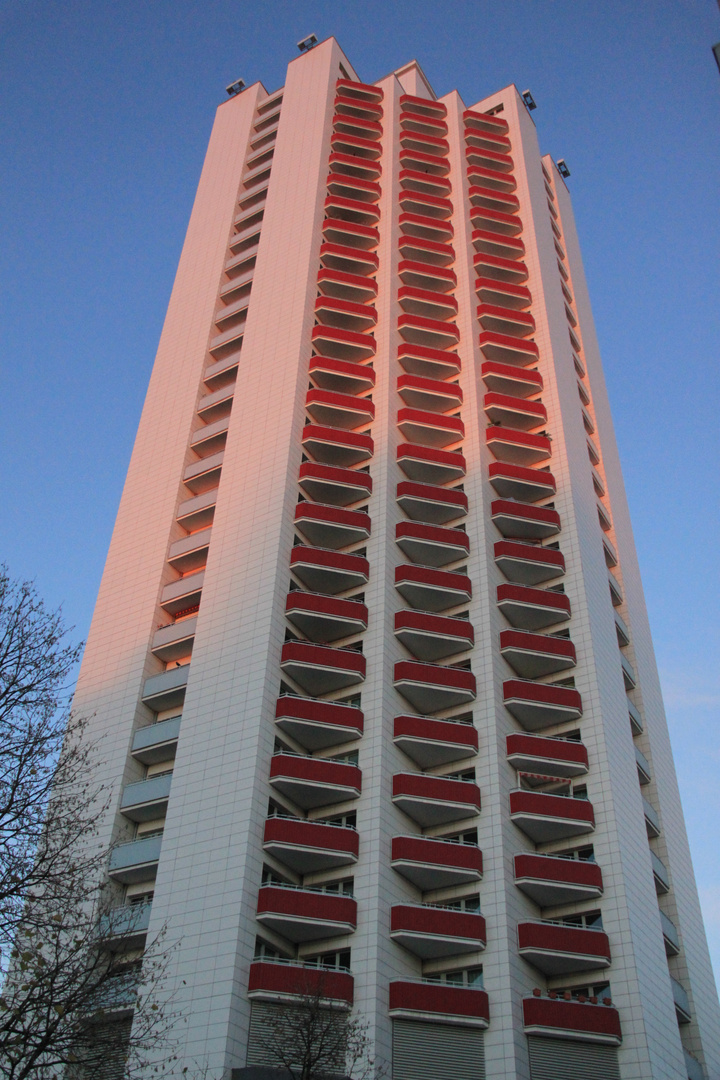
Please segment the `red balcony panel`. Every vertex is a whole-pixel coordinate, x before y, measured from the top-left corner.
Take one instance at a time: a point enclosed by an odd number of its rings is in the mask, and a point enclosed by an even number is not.
[[[375,415],[375,407],[372,401],[352,395],[339,393],[335,391],[316,388],[311,388],[306,395],[306,409],[314,421],[329,426],[350,430],[371,422]]]
[[[398,300],[404,312],[413,315],[446,321],[456,317],[458,308],[455,298],[442,291],[406,285],[400,288],[398,295]]]
[[[285,694],[279,697],[276,705],[275,720],[276,726],[290,735],[306,749],[311,751],[322,749],[361,737],[364,729],[364,713],[354,706]]]
[[[468,109],[463,112],[463,120],[467,128],[497,133],[503,135],[507,134],[509,127],[507,121],[503,118],[494,114],[482,113]]]
[[[271,758],[270,781],[271,785],[306,810],[329,805],[358,797],[361,790],[361,772],[356,766],[316,758],[280,753]]]
[[[303,642],[290,641],[283,644],[281,656],[281,666],[288,676],[310,694],[315,696],[358,684],[364,680],[366,671],[366,661],[364,656],[355,650],[336,648]]]
[[[325,199],[324,208],[327,217],[341,221],[362,225],[373,226],[379,221],[380,215],[379,207],[375,203],[336,194],[328,194]]]
[[[550,440],[547,436],[529,433],[514,427],[505,427],[493,424],[486,429],[486,444],[493,453],[497,460],[524,466],[528,466],[548,460],[552,455],[552,448]],[[534,427],[540,422],[537,417],[526,418]]]
[[[500,636],[500,648],[501,654],[519,676],[525,679],[533,679],[570,669],[576,665],[576,649],[571,640],[515,630],[502,630]]]
[[[482,853],[476,845],[418,836],[395,836],[392,840],[392,866],[397,872],[423,891],[479,881],[483,873]]]
[[[536,369],[529,369],[493,361],[486,361],[482,364],[481,371],[482,377],[489,391],[507,394],[516,397],[526,398],[543,390],[543,378]]]
[[[530,588],[514,584],[503,584],[498,587],[497,592],[498,605],[506,618],[512,625],[522,629],[537,630],[570,619],[571,609],[569,598],[563,594],[545,590]]]
[[[403,313],[398,320],[398,329],[404,340],[412,344],[442,349],[454,347],[459,340],[460,334],[457,326],[453,323]]]
[[[506,737],[506,744],[508,760],[513,767],[520,770],[560,777],[570,777],[586,774],[588,770],[588,758],[587,749],[583,743],[570,739],[545,737],[518,732],[513,732]]]
[[[400,96],[399,104],[402,110],[419,115],[442,119],[447,115],[447,108],[443,103],[429,99],[406,94]]]
[[[520,207],[518,198],[514,195],[481,185],[470,185],[468,195],[471,206],[481,208],[497,210],[510,214],[516,214]]]
[[[453,239],[454,231],[452,224],[448,221],[422,214],[411,213],[406,211],[401,213],[399,217],[399,225],[402,233],[408,237],[419,238],[441,243],[447,243]]]
[[[396,663],[394,670],[394,684],[396,689],[419,713],[426,715],[448,708],[469,703],[476,698],[476,678],[469,670],[414,661],[403,660]]]
[[[374,181],[378,179],[382,172],[381,164],[377,159],[373,160],[335,150],[330,156],[329,161],[330,172],[334,174]]]
[[[407,169],[420,172],[425,171],[441,176],[447,176],[450,170],[449,162],[446,156],[435,155],[405,146],[400,152],[399,159],[401,170]]]
[[[448,126],[445,120],[436,117],[424,116],[413,111],[401,111],[399,120],[402,131],[416,132],[442,138],[446,137],[448,133]]]
[[[411,151],[418,151],[433,158],[445,158],[449,152],[449,144],[446,139],[413,131],[400,130],[400,144],[402,148]]]
[[[435,485],[417,483],[410,481],[401,481],[397,486],[397,502],[410,519],[437,524],[442,524],[468,514],[468,496],[462,491],[440,487]]]
[[[424,171],[417,171],[407,168],[400,170],[399,178],[401,190],[406,190],[435,195],[442,197],[449,196],[452,191],[452,184],[446,176]]]
[[[541,539],[557,534],[561,528],[559,514],[554,509],[508,500],[494,500],[491,504],[492,521],[505,537]]]
[[[368,473],[311,462],[302,462],[299,473],[299,485],[306,494],[316,501],[342,506],[369,497],[372,492],[372,479]]]
[[[411,904],[396,904],[391,907],[391,938],[415,955],[423,959],[428,959],[472,953],[484,949],[486,942],[485,920],[481,914],[433,907],[429,905]]]
[[[602,872],[598,865],[591,861],[524,853],[514,856],[515,885],[542,907],[598,898],[603,894]]]
[[[464,476],[466,472],[466,461],[462,454],[454,451],[447,451],[404,442],[397,447],[397,460],[400,467],[409,479],[430,483],[439,483],[450,482]]]
[[[510,792],[510,808],[511,818],[518,827],[537,844],[584,835],[594,830],[595,822],[592,804],[586,800],[526,790],[515,790]]]
[[[503,192],[511,193],[515,191],[517,186],[515,178],[512,173],[503,172],[497,169],[475,164],[470,164],[466,171],[470,185],[479,185]]]
[[[288,817],[270,817],[265,822],[263,849],[300,874],[354,864],[357,860],[359,848],[358,834],[355,829]]]
[[[480,304],[477,309],[477,317],[484,330],[524,338],[534,333],[536,329],[535,320],[529,312],[520,311],[514,308],[508,308],[495,304]]]
[[[531,731],[567,720],[576,720],[582,716],[582,700],[578,691],[572,688],[517,679],[513,679],[503,682],[504,701],[507,708],[526,729]]]
[[[377,296],[378,286],[376,280],[366,276],[344,272],[336,269],[321,268],[317,278],[318,290],[324,296],[365,304],[373,300]]]
[[[398,773],[393,776],[393,802],[422,827],[447,824],[475,816],[480,813],[481,806],[480,791],[475,783],[418,773]]]
[[[376,252],[349,246],[344,244],[330,243],[326,241],[321,245],[320,254],[321,265],[326,268],[352,273],[361,276],[367,276],[376,272],[379,265],[379,258]]]
[[[331,136],[331,147],[332,151],[365,159],[374,160],[380,157],[382,148],[379,142],[372,139],[367,139],[335,131]]]
[[[468,146],[480,149],[485,149],[504,154],[509,154],[512,149],[510,139],[501,133],[483,131],[473,127],[466,127],[464,135],[466,143]]]
[[[538,997],[523,999],[524,1033],[594,1043],[619,1046],[622,1040],[621,1028],[618,1011],[614,1007],[586,1002]]]
[[[322,224],[323,234],[326,242],[343,245],[363,250],[369,250],[377,246],[379,242],[379,235],[378,228],[330,218],[326,218]]]
[[[291,551],[290,566],[294,573],[306,587],[314,591],[333,594],[366,584],[369,578],[369,564],[367,559],[358,555],[340,552],[329,549],[297,545]]]
[[[486,358],[504,363],[509,363],[526,366],[537,361],[539,357],[539,350],[536,343],[507,335],[490,332],[482,332],[479,337],[479,344]]]
[[[478,749],[478,733],[472,724],[433,719],[409,715],[401,715],[394,718],[394,741],[407,756],[423,769],[445,764],[474,756]]]
[[[372,335],[324,325],[315,325],[312,330],[312,343],[315,350],[324,355],[352,361],[360,361],[370,359],[376,353],[376,341]]]
[[[607,935],[600,930],[560,925],[538,921],[527,921],[518,923],[518,943],[520,954],[537,969],[548,975],[556,975],[608,967],[611,959]]]
[[[344,98],[355,100],[378,102],[383,101],[384,93],[382,89],[371,84],[365,84],[358,81],[340,78],[336,82],[336,94]]]
[[[556,484],[554,476],[548,470],[538,470],[510,463],[495,461],[489,465],[489,480],[496,492],[503,498],[527,502],[533,502],[556,494]]]
[[[508,260],[520,260],[525,252],[525,247],[522,241],[517,238],[486,230],[474,229],[471,234],[471,241],[476,251],[484,255],[496,256]]]
[[[382,137],[383,129],[381,124],[374,120],[347,115],[342,112],[336,112],[333,118],[333,130],[342,134],[348,134],[365,140],[376,141]]]
[[[455,260],[455,251],[451,245],[421,238],[401,234],[399,241],[399,246],[403,259],[424,262],[435,266],[446,267]]]
[[[315,385],[319,388],[326,390],[353,395],[358,395],[374,388],[376,377],[374,369],[367,364],[360,364],[317,355],[313,355],[310,360],[309,367],[309,375]]]
[[[368,611],[365,604],[349,599],[343,599],[318,593],[293,590],[287,595],[285,612],[288,621],[312,642],[329,643],[365,631],[368,624]]]
[[[503,283],[523,284],[527,279],[529,274],[526,264],[520,260],[509,259],[498,255],[481,251],[475,255],[473,262],[474,268],[480,277],[496,280]]]
[[[399,277],[405,286],[421,289],[434,295],[441,294],[446,294],[457,286],[457,276],[453,270],[446,267],[433,265],[426,262],[404,259],[399,263],[398,270]]]
[[[398,412],[397,423],[400,430],[408,441],[426,446],[443,447],[462,440],[465,434],[465,427],[460,417],[445,415],[430,411],[408,408],[400,408]]]
[[[421,522],[403,521],[396,524],[396,543],[410,561],[426,566],[441,567],[466,556],[469,551],[469,537],[462,529],[429,525]]]
[[[400,198],[400,205],[404,211],[444,220],[453,214],[453,203],[448,199],[437,195],[405,189],[401,189]]]
[[[336,114],[362,117],[377,121],[381,120],[384,114],[384,110],[379,103],[361,99],[344,97],[341,93],[337,93],[334,102],[334,110]]]
[[[471,211],[471,222],[473,226],[486,234],[492,234],[501,237],[516,237],[522,232],[523,226],[521,218],[516,213],[507,213],[503,211],[482,206],[474,206]]]
[[[441,611],[468,601],[472,595],[472,588],[470,580],[467,575],[406,564],[395,568],[395,588],[411,606],[422,610]]]
[[[257,917],[259,922],[292,941],[301,942],[353,932],[357,924],[357,901],[350,897],[314,891],[266,885],[260,888],[258,896]]]
[[[468,165],[490,169],[496,172],[505,173],[512,173],[514,169],[514,161],[511,155],[480,147],[466,146],[466,158]]]
[[[472,648],[474,643],[474,629],[467,619],[455,619],[436,615],[431,613],[406,610],[396,613],[394,631],[396,636],[414,657],[423,661],[436,662]]]
[[[481,303],[487,305],[518,311],[522,311],[529,307],[532,302],[532,294],[526,286],[500,281],[492,278],[478,277],[475,281],[475,290]]]
[[[371,534],[371,524],[369,516],[365,513],[330,505],[304,501],[297,504],[294,519],[296,525],[311,544],[329,548],[340,548],[365,539]]]
[[[315,300],[315,317],[323,325],[364,333],[374,328],[377,321],[377,312],[374,306],[364,303],[358,303],[345,299],[322,295]]]
[[[393,980],[390,984],[389,1012],[391,1017],[423,1020],[486,1029],[489,1023],[489,1006],[487,993],[483,990],[437,982]]]
[[[459,407],[463,401],[463,393],[460,387],[456,384],[434,379],[424,378],[406,373],[400,376],[397,381],[398,392],[408,407],[436,412],[445,412],[450,409]]]
[[[374,450],[373,439],[367,434],[348,431],[322,425],[308,424],[302,430],[302,441],[304,449],[310,453],[316,462],[344,467],[360,463],[372,457]]]
[[[362,179],[358,177],[348,177],[332,172],[327,176],[327,189],[331,194],[350,198],[369,203],[375,203],[380,199],[382,192],[381,186],[375,181]]]
[[[562,552],[518,541],[504,540],[496,543],[494,549],[495,560],[505,576],[512,582],[532,586],[554,578],[565,573],[565,561]],[[544,593],[534,599],[541,603],[548,595]],[[527,598],[531,603],[533,598]]]
[[[434,378],[450,378],[458,374],[461,369],[461,362],[459,356],[454,353],[406,343],[400,346],[398,350],[398,360],[406,372],[416,376]]]
[[[277,1001],[295,1001],[318,997],[322,1002],[346,1008],[352,1006],[354,981],[352,975],[345,971],[305,966],[298,963],[284,963],[269,961],[254,961],[250,967],[248,995],[251,999],[263,999]]]

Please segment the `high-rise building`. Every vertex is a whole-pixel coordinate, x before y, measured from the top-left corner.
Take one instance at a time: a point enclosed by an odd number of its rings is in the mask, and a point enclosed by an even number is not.
[[[122,906],[112,944],[138,956],[143,934],[165,925],[174,941],[168,981],[187,1020],[178,1030],[181,1063],[201,1062],[217,1076],[273,1063],[278,1019],[316,992],[340,1019],[352,1008],[367,1024],[377,1061],[392,1080],[700,1080],[720,1077],[720,1019],[683,820],[606,392],[568,190],[555,162],[539,152],[530,98],[510,86],[468,107],[455,91],[438,100],[416,62],[366,86],[332,37],[292,61],[281,91],[250,85],[219,106],[148,392],[74,702],[104,737],[101,780],[115,793],[102,838],[113,847],[108,872]]]

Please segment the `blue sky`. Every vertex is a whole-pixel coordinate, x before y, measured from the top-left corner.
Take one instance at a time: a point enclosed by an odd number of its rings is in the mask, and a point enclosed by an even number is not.
[[[720,867],[715,836],[720,810],[718,615],[718,414],[720,77],[710,49],[720,38],[720,14],[714,0],[541,0],[331,3],[324,0],[151,0],[5,0],[0,9],[0,133],[6,162],[0,182],[0,319],[4,383],[2,556],[16,575],[34,578],[49,603],[62,605],[79,638],[86,635],[122,485],[216,105],[235,77],[279,87],[298,38],[335,34],[363,79],[372,81],[417,57],[439,95],[457,88],[468,105],[510,82],[533,91],[541,148],[566,161],[613,410],[697,875],[716,972],[720,976]]]

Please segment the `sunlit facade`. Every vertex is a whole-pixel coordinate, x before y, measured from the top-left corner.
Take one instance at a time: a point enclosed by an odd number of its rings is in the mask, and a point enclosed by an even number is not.
[[[139,429],[76,694],[76,705],[104,735],[102,780],[115,792],[104,835],[119,911],[110,944],[139,958],[145,934],[164,926],[177,942],[168,977],[182,1012],[180,1056],[229,1079],[275,1063],[267,1032],[308,993],[368,1023],[377,1061],[393,1080],[715,1080],[720,1074],[720,1019],[682,815],[608,403],[568,190],[552,158],[540,154],[533,117],[514,85],[467,106],[455,91],[438,100],[414,61],[371,86],[363,84],[333,38],[292,61],[281,91],[253,84],[219,106]]]

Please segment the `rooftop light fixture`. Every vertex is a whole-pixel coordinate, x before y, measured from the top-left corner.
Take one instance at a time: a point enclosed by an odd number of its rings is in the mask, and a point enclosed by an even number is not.
[[[235,96],[241,92],[245,87],[246,84],[242,78],[240,78],[226,87],[226,91],[229,96]]]
[[[296,43],[300,53],[306,52],[313,48],[318,42],[317,36],[313,33]]]
[[[570,171],[566,164],[565,159],[558,159],[557,163],[556,163],[558,171],[563,178],[566,179],[570,176]]]
[[[526,89],[521,95],[523,101],[529,111],[533,111],[537,106],[532,94],[530,90]]]

